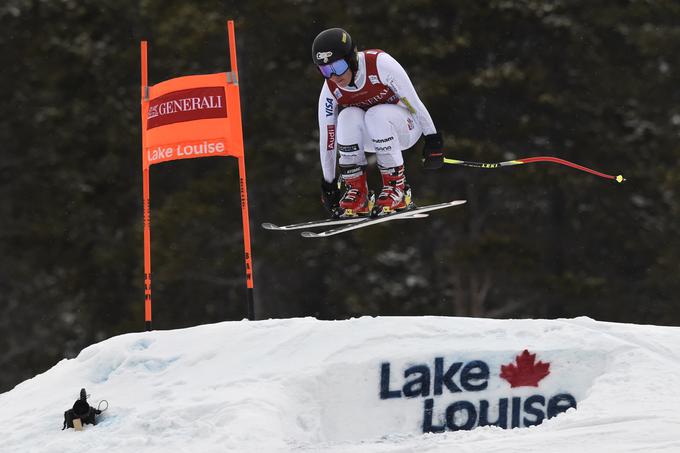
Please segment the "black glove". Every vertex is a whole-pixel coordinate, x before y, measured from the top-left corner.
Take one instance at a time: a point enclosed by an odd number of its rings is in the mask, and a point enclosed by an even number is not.
[[[337,176],[332,182],[326,182],[322,175],[321,182],[321,190],[322,192],[321,199],[324,206],[333,216],[337,215],[339,211],[339,203],[342,196]]]
[[[443,166],[444,160],[442,148],[443,148],[443,142],[441,134],[438,132],[434,134],[424,136],[425,143],[422,152],[423,160],[422,160],[424,169],[429,170],[435,170],[440,168]]]

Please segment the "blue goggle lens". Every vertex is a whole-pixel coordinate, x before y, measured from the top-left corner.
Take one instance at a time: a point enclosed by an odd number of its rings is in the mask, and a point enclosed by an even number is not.
[[[324,65],[317,66],[321,73],[325,78],[330,78],[334,74],[340,76],[346,72],[349,68],[347,61],[343,59],[341,59],[334,62]]]

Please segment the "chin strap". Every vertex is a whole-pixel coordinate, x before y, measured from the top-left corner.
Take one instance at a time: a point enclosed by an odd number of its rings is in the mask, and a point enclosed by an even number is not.
[[[352,76],[351,81],[350,80],[349,86],[355,87],[356,88],[355,82],[355,78],[356,72],[351,69],[349,70],[352,72]]]

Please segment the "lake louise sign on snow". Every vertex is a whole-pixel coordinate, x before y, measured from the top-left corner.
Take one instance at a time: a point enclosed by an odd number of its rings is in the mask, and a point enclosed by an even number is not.
[[[488,364],[494,361],[477,359],[468,361],[451,360],[446,357],[436,357],[428,363],[413,364],[403,369],[403,373],[395,372],[395,366],[389,362],[382,362],[380,369],[380,400],[408,398],[421,398],[423,402],[422,409],[422,432],[435,432],[469,430],[479,426],[493,425],[503,428],[527,427],[540,424],[545,418],[550,418],[577,406],[576,400],[572,394],[564,391],[551,392],[541,388],[541,381],[550,374],[550,364],[535,360],[537,355],[525,350],[509,363],[493,368]]]

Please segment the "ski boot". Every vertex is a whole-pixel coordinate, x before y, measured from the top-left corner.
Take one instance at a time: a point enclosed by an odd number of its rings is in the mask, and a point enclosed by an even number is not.
[[[341,167],[341,174],[346,190],[339,203],[340,213],[340,218],[363,216],[368,216],[373,206],[373,197],[368,190],[365,167],[357,166],[350,166],[346,167]]]
[[[371,217],[378,217],[391,214],[395,212],[413,208],[414,206],[411,200],[411,188],[405,183],[404,166],[401,165],[397,167],[388,168],[380,167],[383,186],[379,195],[371,212]]]

